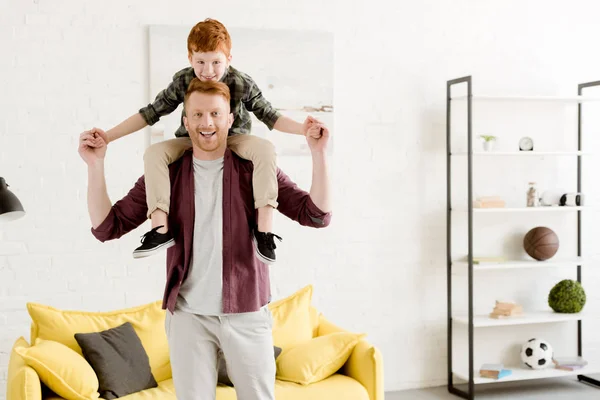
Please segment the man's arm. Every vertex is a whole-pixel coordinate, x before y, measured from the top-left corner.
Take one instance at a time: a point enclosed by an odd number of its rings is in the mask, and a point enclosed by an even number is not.
[[[311,194],[300,188],[282,171],[278,169],[278,205],[277,210],[287,217],[297,222],[301,225],[316,228],[322,228],[329,225],[331,218],[331,211],[325,211],[320,209],[313,201]]]
[[[109,240],[118,239],[138,227],[147,220],[147,208],[144,177],[141,176],[126,196],[119,200],[111,207],[106,216],[98,226],[93,226],[92,233],[99,241],[104,242]],[[110,201],[107,196],[106,200]]]
[[[329,131],[323,124],[319,123],[312,126],[306,136],[308,144],[311,150],[313,169],[310,194],[298,188],[296,184],[286,175],[278,170],[279,191],[278,195],[279,211],[290,218],[297,221],[302,225],[318,228],[328,226],[331,218],[331,210],[330,187],[327,157],[327,145],[329,138]]]
[[[95,229],[105,220],[112,208],[112,204],[107,192],[104,171],[104,160],[99,160],[88,166],[88,182],[87,197],[88,211],[92,226]]]
[[[326,212],[331,212],[330,186],[329,177],[329,172],[326,153],[324,152],[312,152],[312,159],[313,168],[312,175],[312,182],[310,192],[310,196],[315,205],[323,211]]]
[[[94,128],[93,130],[84,132],[80,135],[79,154],[86,163],[88,168],[88,184],[87,197],[88,211],[92,225],[92,234],[102,242],[118,238],[136,228],[147,220],[147,210],[144,177],[139,178],[135,185],[124,198],[112,205],[107,192],[104,171],[104,160],[106,152],[106,135],[102,130]]]

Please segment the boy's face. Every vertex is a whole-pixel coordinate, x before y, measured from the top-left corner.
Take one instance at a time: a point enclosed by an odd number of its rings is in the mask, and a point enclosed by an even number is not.
[[[210,153],[214,155],[222,155],[227,145],[227,139],[229,130],[233,122],[233,115],[229,111],[229,104],[223,96],[218,95],[195,92],[189,96],[186,106],[186,115],[184,118],[184,124],[189,134],[194,147],[194,154],[197,155],[196,150],[200,151],[206,155]]]
[[[193,52],[189,57],[190,63],[194,70],[196,76],[202,81],[219,81],[223,76],[228,66],[231,59],[231,54],[228,58],[222,51],[215,51],[211,52]]]

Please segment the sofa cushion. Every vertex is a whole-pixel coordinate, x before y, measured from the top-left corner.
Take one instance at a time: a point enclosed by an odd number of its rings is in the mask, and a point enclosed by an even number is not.
[[[126,322],[120,326],[99,332],[91,333],[75,333],[75,338],[82,350],[85,358],[93,368],[98,378],[100,396],[104,399],[110,400],[147,389],[157,387],[157,383],[151,372],[148,356],[139,338],[130,322]]]
[[[310,340],[313,336],[313,329],[310,308],[312,297],[313,289],[312,285],[308,285],[295,293],[285,298],[276,301],[269,304],[269,308],[273,317],[273,342],[275,346],[282,348],[283,353],[288,349],[293,347],[298,344]]]
[[[71,349],[60,343],[48,340],[44,340],[37,338],[34,346],[17,348],[16,352],[37,372],[40,381],[57,394],[69,400],[78,400],[99,399],[98,380],[94,371],[84,358]]]
[[[335,400],[339,399],[348,400],[369,400],[369,396],[365,388],[357,381],[347,376],[336,374],[328,378],[319,382],[305,386],[290,382],[286,382],[278,380],[275,383],[275,397],[279,400]],[[237,400],[234,388],[227,386],[218,386],[216,400]]]
[[[62,310],[49,306],[36,303],[28,303],[27,308],[32,319],[31,330],[31,340],[38,338],[60,342],[82,355],[82,350],[73,336],[77,333],[85,333],[98,332],[117,327],[126,322],[130,322],[138,335],[148,355],[153,376],[158,382],[171,378],[171,370],[169,360],[169,349],[164,326],[165,312],[162,308],[162,300],[131,308],[105,312],[97,312]]]
[[[359,340],[365,336],[364,334],[356,334],[348,332],[340,332],[314,338],[306,342],[300,344],[290,349],[280,356],[277,362],[277,379],[306,385],[320,381],[330,376],[338,371],[348,359]]]

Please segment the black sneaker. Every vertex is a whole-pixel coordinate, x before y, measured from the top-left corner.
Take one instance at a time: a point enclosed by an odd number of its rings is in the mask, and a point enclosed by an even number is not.
[[[133,253],[133,258],[139,258],[151,256],[174,245],[175,243],[170,231],[164,234],[157,232],[157,230],[163,226],[161,225],[153,229],[142,236],[142,245],[135,249]]]
[[[281,237],[275,234],[269,232],[267,233],[261,232],[254,228],[253,237],[253,241],[256,252],[256,255],[259,260],[265,263],[270,265],[275,263],[276,259],[275,252],[276,247],[275,243],[274,238],[278,238],[280,242],[283,241]]]

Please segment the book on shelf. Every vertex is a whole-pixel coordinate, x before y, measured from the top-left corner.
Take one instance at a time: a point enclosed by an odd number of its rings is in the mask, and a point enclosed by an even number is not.
[[[512,371],[508,369],[505,369],[503,364],[483,364],[481,367],[479,372],[481,377],[485,378],[496,379],[500,379],[507,376],[511,375]]]
[[[584,368],[588,363],[586,360],[579,356],[573,357],[557,357],[553,359],[553,363],[555,364],[555,368],[558,369],[570,371],[573,371]]]

